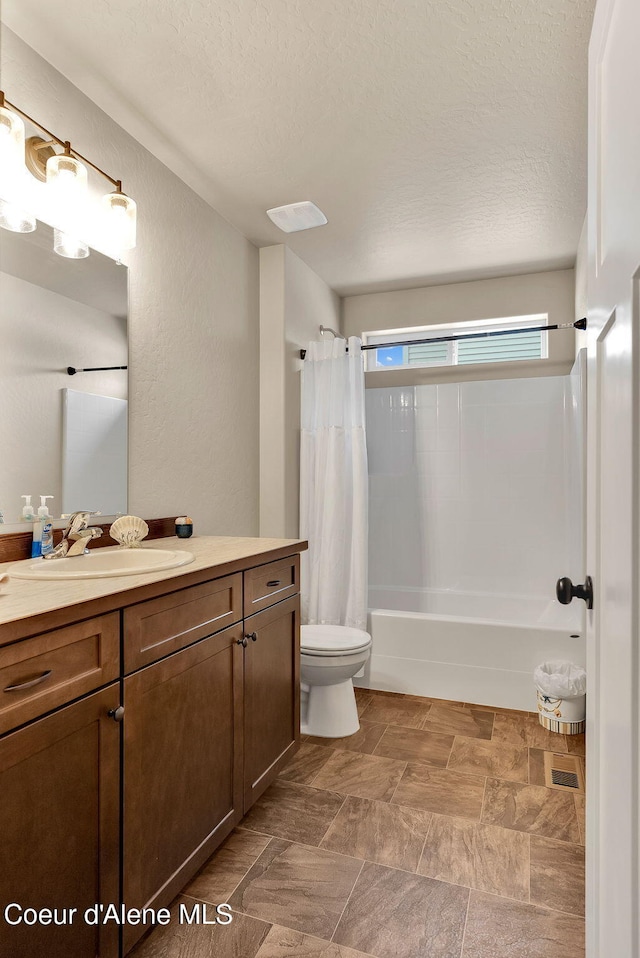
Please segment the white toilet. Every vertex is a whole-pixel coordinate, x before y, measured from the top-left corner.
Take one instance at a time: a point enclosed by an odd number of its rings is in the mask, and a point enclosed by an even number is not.
[[[352,679],[369,658],[372,639],[366,631],[348,627],[332,625],[306,625],[301,628],[302,733],[318,737],[339,738],[354,734],[360,728]]]

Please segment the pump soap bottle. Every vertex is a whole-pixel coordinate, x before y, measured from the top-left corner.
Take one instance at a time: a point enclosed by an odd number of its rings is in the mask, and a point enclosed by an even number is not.
[[[25,504],[22,509],[22,521],[32,521],[36,518],[34,510],[31,503],[31,495],[22,495],[21,498],[25,499]]]
[[[52,495],[46,496],[40,495],[41,503],[38,509],[38,522],[41,526],[41,532],[40,536],[41,544],[41,555],[45,556],[53,551],[53,522],[46,504],[46,499],[54,499]],[[34,533],[34,541],[35,539],[35,531]]]

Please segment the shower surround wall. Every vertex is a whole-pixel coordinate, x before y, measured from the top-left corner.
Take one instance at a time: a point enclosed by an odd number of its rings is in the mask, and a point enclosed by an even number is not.
[[[566,609],[555,602],[554,581],[565,574],[578,575],[583,563],[580,531],[579,432],[576,426],[579,378],[566,376],[370,389],[366,393],[370,494],[369,571],[373,656],[365,684],[375,687],[526,709],[533,707],[530,693],[532,668],[545,657],[566,657],[582,662],[581,613],[576,603]]]

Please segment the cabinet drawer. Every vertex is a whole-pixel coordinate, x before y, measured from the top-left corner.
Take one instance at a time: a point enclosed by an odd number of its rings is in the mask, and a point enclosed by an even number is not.
[[[0,734],[68,702],[117,678],[119,674],[119,613],[105,615],[33,637],[0,649]]]
[[[300,563],[299,554],[290,557],[253,568],[244,573],[244,615],[247,617],[299,592],[299,573]]]
[[[242,573],[237,573],[230,576],[219,578],[132,606],[124,610],[124,644],[123,648],[124,672],[128,674],[187,646],[200,639],[224,629],[242,618]]]

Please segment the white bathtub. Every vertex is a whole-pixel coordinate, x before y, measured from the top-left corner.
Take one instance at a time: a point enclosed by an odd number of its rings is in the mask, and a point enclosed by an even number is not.
[[[514,709],[536,710],[536,698],[532,678],[533,668],[543,660],[566,659],[585,666],[583,610],[575,603],[567,607],[547,599],[432,590],[402,590],[370,589],[370,628],[373,641],[372,654],[363,677],[355,680],[355,684],[366,687]]]

